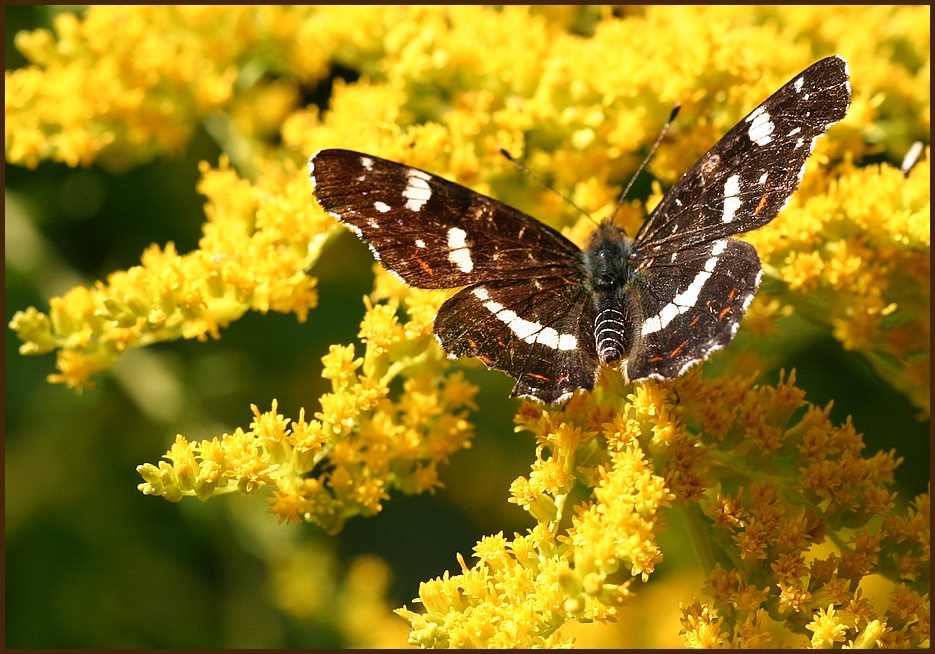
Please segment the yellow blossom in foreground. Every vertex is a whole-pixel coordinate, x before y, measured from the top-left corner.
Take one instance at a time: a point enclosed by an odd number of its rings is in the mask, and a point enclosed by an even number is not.
[[[879,615],[856,588],[862,577],[886,571],[910,580],[926,559],[928,533],[918,508],[927,507],[928,495],[919,497],[907,517],[885,519],[883,531],[868,528],[893,511],[892,471],[899,462],[885,452],[864,459],[862,439],[849,422],[835,427],[823,410],[807,403],[792,373],[773,388],[731,375],[705,381],[697,370],[672,383],[645,383],[623,401],[602,384],[591,394],[578,394],[559,409],[525,402],[516,420],[523,430],[533,431],[540,446],[529,477],[515,480],[511,498],[538,520],[537,526],[510,541],[499,535],[482,540],[475,549],[477,564],[423,584],[418,598],[426,612],[398,611],[413,626],[409,644],[425,646],[496,646],[531,647],[551,645],[568,620],[601,621],[612,619],[619,605],[633,595],[633,579],[647,580],[664,559],[655,537],[671,511],[679,511],[688,523],[710,577],[702,592],[710,599],[682,610],[686,643],[695,646],[798,646],[811,628],[815,645],[894,638],[896,632],[916,646],[925,641],[908,627],[925,619],[928,602],[904,593],[895,599],[913,619],[900,621],[896,609]],[[838,553],[813,558],[808,552],[828,539],[839,547]],[[569,507],[569,492],[576,482],[588,488],[588,498]],[[706,426],[713,415],[714,432]],[[527,610],[540,618],[529,621]]]
[[[434,490],[439,484],[436,467],[452,453],[468,445],[473,430],[466,417],[477,389],[464,381],[460,373],[442,376],[446,367],[438,349],[420,335],[400,349],[381,380],[357,372],[362,360],[355,357],[355,346],[333,346],[323,359],[323,376],[332,380],[333,391],[320,397],[322,410],[306,422],[304,408],[295,422],[279,414],[275,399],[270,411],[262,412],[253,405],[254,419],[248,432],[240,429],[209,441],[190,443],[181,435],[160,465],[146,464],[137,467],[145,482],[138,487],[143,493],[177,501],[188,495],[205,500],[214,495],[231,492],[249,493],[266,486],[273,486],[270,511],[282,521],[313,522],[332,534],[340,530],[347,517],[378,514],[393,487],[411,494]],[[367,324],[387,319],[386,306],[368,303]],[[394,376],[404,376],[403,394],[390,400],[388,385]],[[384,346],[368,344],[364,359],[373,356],[372,350]],[[418,299],[411,304],[417,314]]]
[[[840,616],[836,614],[833,606],[829,606],[827,612],[820,608],[813,621],[805,627],[814,633],[811,640],[811,644],[813,648],[830,648],[836,643],[845,641],[845,634],[848,629],[848,625],[841,622]]]

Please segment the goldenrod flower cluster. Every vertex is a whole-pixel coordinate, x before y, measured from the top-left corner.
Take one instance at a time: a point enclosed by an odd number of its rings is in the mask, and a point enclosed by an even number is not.
[[[930,163],[927,156],[905,176],[896,168],[884,165],[861,168],[845,166],[823,195],[809,198],[802,204],[795,199],[765,231],[751,233],[747,239],[755,244],[762,259],[773,264],[776,276],[785,283],[785,289],[774,294],[795,311],[832,328],[832,333],[846,349],[860,352],[882,378],[908,396],[927,416],[930,410]]]
[[[253,405],[254,420],[247,431],[239,429],[208,441],[190,442],[180,434],[162,462],[137,467],[146,482],[138,486],[142,492],[178,502],[187,495],[205,500],[222,492],[251,493],[265,486],[273,486],[270,511],[282,521],[314,522],[330,533],[337,533],[349,517],[376,515],[393,489],[409,493],[433,492],[439,485],[437,465],[470,442],[473,427],[466,419],[477,389],[465,381],[460,371],[443,377],[447,363],[431,337],[431,321],[423,318],[438,306],[438,294],[415,291],[409,299],[410,320],[400,324],[395,301],[375,306],[365,297],[367,310],[359,336],[366,345],[364,357],[356,357],[355,345],[334,345],[322,359],[324,377],[332,382],[332,391],[318,398],[322,409],[307,421],[304,408],[294,421],[280,414],[275,399],[270,411],[262,412]],[[390,399],[390,382],[402,376],[403,393]]]
[[[198,190],[208,198],[203,234],[197,250],[181,255],[171,242],[162,248],[154,244],[143,253],[141,265],[111,274],[105,282],[97,282],[94,288],[76,287],[60,298],[51,298],[49,315],[32,308],[16,313],[10,325],[24,342],[19,351],[23,354],[42,354],[56,350],[59,373],[48,376],[50,382],[63,383],[79,391],[92,385],[91,375],[111,368],[120,354],[128,348],[184,338],[220,338],[220,331],[248,311],[295,313],[302,323],[317,304],[316,280],[304,272],[316,261],[329,235],[335,232],[334,222],[309,206],[306,172],[289,162],[265,165],[258,183],[242,180],[223,157],[217,170],[203,163]]]
[[[657,181],[650,199],[625,203],[616,219],[631,235],[662,192],[728,129],[780,85],[820,57],[839,52],[849,61],[854,97],[848,116],[818,142],[799,191],[781,217],[746,238],[756,245],[768,274],[749,321],[764,331],[775,327],[773,318],[795,312],[827,326],[842,345],[861,354],[881,378],[929,412],[929,151],[906,177],[889,163],[860,167],[868,155],[898,162],[912,141],[930,133],[929,7],[664,7],[633,9],[497,7],[94,7],[81,18],[62,12],[53,29],[18,34],[16,44],[31,65],[6,73],[6,161],[29,167],[48,161],[122,169],[180,150],[201,124],[225,152],[216,166],[202,163],[199,191],[207,197],[205,226],[197,250],[180,254],[171,243],[146,249],[139,265],[51,300],[47,314],[31,307],[12,319],[24,355],[56,352],[58,370],[48,380],[82,390],[129,348],[182,338],[213,339],[248,310],[293,313],[304,322],[318,303],[313,268],[339,226],[314,203],[303,161],[328,146],[360,150],[430,170],[545,219],[581,245],[593,226],[554,193],[522,179],[496,151],[503,147],[596,218],[605,217],[674,103],[682,103],[681,117],[648,167]],[[513,482],[510,499],[537,521],[525,534],[489,536],[476,545],[474,565],[421,584],[422,612],[398,609],[411,628],[410,643],[425,646],[571,646],[560,630],[567,621],[607,622],[664,561],[657,537],[672,511],[684,515],[708,576],[703,596],[683,607],[682,634],[691,646],[929,646],[929,494],[900,511],[891,488],[896,452],[866,456],[856,426],[832,424],[828,409],[810,405],[791,374],[772,387],[733,373],[706,380],[697,370],[674,382],[623,386],[609,370],[593,393],[578,395],[561,407],[521,404],[516,429],[536,435],[537,455],[528,475]],[[271,490],[271,512],[282,522],[314,522],[333,534],[352,516],[374,516],[395,490],[414,494],[439,487],[439,465],[470,442],[476,388],[453,371],[432,337],[432,321],[444,295],[410,289],[382,271],[365,303],[358,343],[334,345],[321,361],[332,390],[293,418],[254,407],[250,426],[197,443],[179,435],[162,462],[140,466],[142,492],[171,499]],[[325,83],[334,64],[361,74],[356,81],[332,80],[327,107],[299,106],[302,93]],[[875,574],[894,583],[889,606],[880,611],[864,595],[861,583]],[[854,25],[875,25],[874,37]]]
[[[701,598],[683,609],[683,632],[687,645],[703,647],[820,646],[847,641],[923,647],[928,641],[928,597],[919,590],[929,570],[928,494],[918,497],[907,516],[880,518],[893,512],[892,473],[899,462],[892,451],[864,459],[862,439],[850,423],[833,426],[827,412],[806,402],[792,375],[775,387],[759,387],[750,379],[727,375],[704,381],[696,370],[674,383],[645,383],[620,402],[606,384],[589,396],[578,395],[559,411],[526,402],[517,417],[520,428],[536,434],[539,455],[529,476],[513,483],[513,499],[539,521],[536,527],[507,541],[502,534],[477,543],[474,566],[423,584],[418,598],[426,611],[398,610],[412,625],[410,645],[544,647],[571,643],[558,630],[568,620],[607,622],[630,596],[633,577],[646,580],[663,558],[654,534],[665,525],[663,508],[675,506],[688,520],[711,575]],[[901,582],[885,614],[878,613],[859,588],[860,581],[875,573]],[[568,520],[562,519],[575,483],[591,489],[590,499],[575,505]],[[828,542],[836,551],[816,558],[812,551]]]

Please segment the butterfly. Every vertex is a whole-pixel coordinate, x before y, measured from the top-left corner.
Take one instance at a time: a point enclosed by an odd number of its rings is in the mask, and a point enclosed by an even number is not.
[[[602,364],[618,366],[627,380],[673,379],[731,341],[759,283],[763,271],[754,247],[731,236],[767,225],[784,207],[799,184],[816,139],[847,113],[851,95],[847,63],[838,55],[818,61],[793,78],[738,123],[671,188],[632,239],[609,218],[598,225],[584,251],[545,224],[498,201],[424,171],[367,154],[341,149],[321,150],[308,161],[316,199],[327,213],[353,229],[385,266],[411,286],[430,289],[462,288],[440,306],[433,328],[437,339],[450,358],[470,356],[517,379],[512,394],[555,404],[580,389],[592,390]]]

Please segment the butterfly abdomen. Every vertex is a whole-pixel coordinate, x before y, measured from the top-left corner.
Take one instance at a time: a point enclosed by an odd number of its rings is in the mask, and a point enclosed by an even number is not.
[[[591,295],[595,312],[594,333],[598,357],[604,363],[613,363],[624,358],[630,350],[632,339],[633,309],[628,287],[631,273],[630,266],[630,254],[632,242],[621,229],[606,220],[596,230],[583,257],[586,284]]]

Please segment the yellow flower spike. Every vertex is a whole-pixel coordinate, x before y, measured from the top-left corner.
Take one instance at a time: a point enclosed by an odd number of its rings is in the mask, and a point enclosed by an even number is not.
[[[251,430],[258,441],[268,452],[274,455],[282,455],[281,444],[287,442],[288,427],[291,420],[278,413],[278,400],[273,398],[270,411],[261,413],[256,405],[250,404],[255,418],[250,425]]]
[[[359,414],[359,406],[353,393],[342,391],[325,394],[320,397],[322,412],[315,412],[315,418],[321,421],[326,428],[336,435],[347,432],[352,429]]]
[[[209,441],[202,441],[198,447],[200,462],[200,467],[197,481],[194,488],[195,495],[199,500],[204,501],[211,497],[225,480],[225,475],[229,470],[227,463],[227,458],[223,443],[216,438]]]
[[[890,630],[885,624],[878,620],[872,620],[859,632],[852,645],[853,649],[859,649],[880,648],[884,646],[883,639],[884,635]]]
[[[197,446],[188,442],[182,435],[177,435],[176,439],[169,451],[164,457],[171,461],[174,469],[178,485],[184,490],[192,490],[197,482],[197,477],[200,466],[196,459]]]
[[[321,358],[323,369],[321,374],[323,378],[333,380],[333,390],[337,391],[345,386],[354,376],[356,370],[363,364],[363,358],[355,358],[354,343],[347,346],[337,345],[331,345],[328,354]]]
[[[312,503],[307,499],[303,493],[297,490],[289,490],[284,489],[276,490],[268,500],[270,503],[269,513],[278,517],[278,524],[294,522],[299,525],[305,520],[305,516],[311,511]]]
[[[761,609],[746,617],[743,623],[736,626],[734,636],[732,640],[732,646],[742,648],[753,648],[757,649],[766,647],[772,642],[773,636],[769,631],[766,623],[767,617],[767,612]]]
[[[406,339],[413,339],[419,336],[435,337],[433,327],[435,318],[441,305],[446,299],[447,293],[437,291],[414,288],[410,289],[405,299],[405,304],[408,320],[404,326]]]
[[[493,570],[500,570],[504,568],[509,561],[509,554],[507,550],[509,543],[503,536],[502,531],[490,536],[484,536],[474,547],[474,555],[478,561]]]
[[[305,409],[301,408],[298,420],[292,422],[291,426],[291,430],[288,436],[289,443],[294,449],[303,455],[320,451],[326,441],[322,428],[322,424],[319,420],[305,421]],[[307,464],[301,467],[311,468],[313,466]]]
[[[357,385],[353,387],[353,392],[361,411],[364,412],[371,410],[378,406],[382,399],[388,396],[390,390],[387,386],[376,380],[371,379],[367,377],[360,377]]]
[[[790,582],[784,581],[779,581],[778,586],[780,591],[779,598],[779,609],[781,613],[791,612],[796,613],[800,613],[805,611],[807,606],[812,605],[812,595],[800,586],[797,581]]]
[[[270,454],[262,451],[256,442],[253,434],[249,434],[238,428],[235,432],[222,438],[226,462],[230,468],[233,476],[238,479],[238,490],[247,493],[257,490],[261,485],[273,483],[272,474],[278,465],[272,463]]]
[[[49,330],[45,329],[46,320],[37,312],[11,322],[30,352],[47,351],[52,339],[58,348],[60,374],[52,379],[80,389],[88,384],[90,375],[111,368],[120,353],[130,347],[183,338],[220,338],[220,330],[249,310],[295,312],[301,321],[316,304],[315,281],[303,272],[315,259],[309,256],[310,244],[334,229],[333,222],[320,220],[304,230],[280,226],[254,230],[254,220],[275,204],[280,215],[287,210],[279,196],[283,192],[295,194],[290,176],[299,177],[298,171],[264,167],[268,174],[253,185],[236,177],[223,159],[217,172],[203,165],[201,190],[210,198],[206,210],[210,221],[205,226],[200,250],[180,256],[170,242],[164,249],[152,245],[141,257],[141,265],[110,275],[106,284],[98,281],[93,289],[77,287],[60,298],[50,299]],[[292,215],[308,216],[306,196],[300,206],[297,198],[290,204]]]
[[[459,409],[465,407],[473,411],[478,410],[478,406],[474,400],[474,398],[480,390],[478,386],[472,384],[466,380],[462,371],[456,371],[444,378],[442,393],[442,401],[444,406],[450,410]]]
[[[404,336],[403,328],[399,325],[396,314],[398,303],[395,299],[390,299],[388,304],[373,305],[369,298],[365,296],[364,301],[367,313],[362,322],[358,336],[367,346],[363,367],[364,374],[372,378],[380,379],[386,372],[389,366],[387,355],[391,346],[399,342]]]
[[[539,570],[539,557],[536,545],[536,540],[534,536],[525,536],[518,534],[514,534],[514,538],[508,545],[509,551],[519,564],[527,568],[537,571]]]

